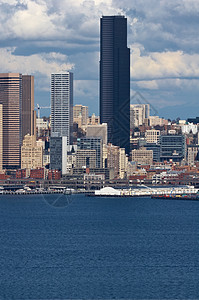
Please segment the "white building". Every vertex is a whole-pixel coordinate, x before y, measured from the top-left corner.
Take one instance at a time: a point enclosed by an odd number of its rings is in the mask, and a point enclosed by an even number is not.
[[[73,73],[69,72],[63,73],[55,73],[51,74],[51,135],[54,136],[67,137],[67,141],[68,145],[72,143],[73,119]]]
[[[149,104],[131,104],[130,107],[130,128],[132,129],[139,126],[144,124],[145,120],[145,119],[149,118],[149,111],[150,109]]]
[[[193,134],[197,134],[198,131],[197,124],[189,123],[190,124],[182,125],[181,127],[183,135],[184,134],[188,134],[192,132]]]

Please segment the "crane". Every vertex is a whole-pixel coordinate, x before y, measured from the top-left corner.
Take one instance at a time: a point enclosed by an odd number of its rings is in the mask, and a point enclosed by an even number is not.
[[[36,108],[38,111],[38,117],[40,120],[40,110],[44,108],[51,108],[51,106],[40,106],[38,103]]]

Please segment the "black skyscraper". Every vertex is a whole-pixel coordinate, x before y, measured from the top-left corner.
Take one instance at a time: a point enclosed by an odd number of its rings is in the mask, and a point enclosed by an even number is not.
[[[129,153],[130,141],[130,50],[127,46],[127,19],[123,16],[104,16],[101,18],[100,47],[100,119],[101,123],[108,123],[108,142],[126,149],[126,152]]]

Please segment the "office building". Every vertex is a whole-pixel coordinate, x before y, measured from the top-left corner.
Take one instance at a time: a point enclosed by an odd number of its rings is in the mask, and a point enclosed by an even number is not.
[[[153,151],[151,150],[147,150],[147,149],[143,147],[143,148],[136,150],[135,149],[131,151],[132,157],[132,161],[138,163],[136,164],[145,165],[151,165],[153,162]]]
[[[83,168],[81,167],[88,168],[96,168],[96,150],[84,150],[78,149],[76,155],[76,168]]]
[[[21,169],[33,169],[42,168],[43,166],[43,147],[40,141],[36,141],[36,135],[32,135],[27,134],[24,138],[22,147],[21,148]]]
[[[153,143],[151,144],[157,144],[159,143],[160,135],[160,130],[150,129],[152,130],[146,130],[145,134],[146,140],[147,143],[149,144]]]
[[[185,158],[186,148],[185,140],[185,136],[183,135],[171,135],[167,134],[169,135],[161,135],[160,138],[160,160],[163,161],[167,161],[171,160],[174,162],[179,162],[183,159]]]
[[[148,143],[150,144],[146,144],[145,147],[147,150],[152,150],[153,152],[153,161],[156,162],[160,162],[160,145],[156,143],[152,144],[154,143]]]
[[[36,134],[36,112],[34,109],[34,76],[28,75],[22,75],[22,140],[23,140],[25,135],[29,134],[31,136]]]
[[[92,136],[97,137],[101,137],[103,142],[103,144],[107,144],[107,124],[105,123],[101,124],[95,125],[87,125],[86,132],[86,136],[89,137],[89,136],[92,137]]]
[[[51,135],[57,137],[67,137],[67,143],[72,145],[73,122],[73,73],[69,72],[63,73],[55,73],[51,74]]]
[[[100,24],[100,123],[107,123],[108,127],[108,142],[125,149],[127,153],[129,153],[130,141],[130,50],[127,46],[127,19],[123,16],[119,15],[117,16],[102,16]]]
[[[102,161],[103,149],[103,145],[102,138],[100,137],[82,137],[77,139],[77,148],[81,150],[95,150],[96,152],[96,166],[97,168],[101,168],[102,166]]]
[[[21,133],[22,115],[21,111],[22,103],[22,75],[18,73],[0,73],[0,103],[3,107],[3,169],[15,169],[20,168],[21,164],[21,153],[22,131]]]
[[[63,136],[65,137],[51,137],[50,140],[50,169],[55,170],[61,171],[63,175],[67,173],[67,137]]]

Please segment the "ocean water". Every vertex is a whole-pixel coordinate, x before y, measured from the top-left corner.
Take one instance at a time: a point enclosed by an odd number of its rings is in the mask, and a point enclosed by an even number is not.
[[[63,197],[55,195],[31,195],[11,196],[0,196],[0,299],[122,299],[199,299],[199,202],[195,201],[167,200],[159,200],[147,198],[95,198],[78,195]]]

